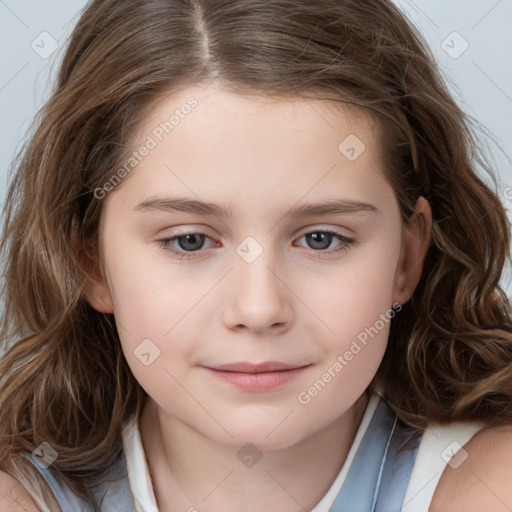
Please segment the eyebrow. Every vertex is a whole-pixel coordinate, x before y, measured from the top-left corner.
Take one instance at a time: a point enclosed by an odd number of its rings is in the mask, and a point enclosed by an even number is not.
[[[233,217],[233,212],[232,208],[225,205],[178,197],[166,197],[152,196],[135,206],[132,210],[139,211],[155,211],[178,212],[227,218]],[[376,213],[380,213],[378,209],[375,205],[362,201],[346,199],[338,200],[326,200],[315,203],[298,205],[289,210],[286,214],[294,218],[300,218],[316,216],[339,215],[353,214],[365,212]]]

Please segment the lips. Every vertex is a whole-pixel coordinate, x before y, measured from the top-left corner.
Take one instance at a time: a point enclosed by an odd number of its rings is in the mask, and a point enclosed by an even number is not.
[[[204,367],[215,379],[246,392],[268,392],[279,389],[291,382],[306,370],[309,365],[301,365],[291,364],[275,361],[270,361],[257,364],[245,362],[239,362],[221,365],[213,367]]]
[[[227,372],[254,373],[265,373],[270,372],[290,370],[306,366],[308,365],[292,364],[276,361],[269,361],[257,364],[246,362],[238,362],[209,367],[210,369]]]

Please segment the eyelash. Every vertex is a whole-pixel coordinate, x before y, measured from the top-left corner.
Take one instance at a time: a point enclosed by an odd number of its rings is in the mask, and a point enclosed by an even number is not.
[[[193,251],[178,251],[172,248],[172,242],[188,235],[203,235],[210,239],[204,232],[187,232],[179,233],[171,237],[159,240],[158,241],[161,248],[179,257],[180,260],[194,258],[194,253],[198,253],[202,250]],[[303,234],[299,239],[313,233],[331,234],[341,242],[344,242],[334,249],[328,250],[316,250],[312,249],[314,252],[322,254],[332,254],[349,250],[351,246],[355,245],[355,239],[343,236],[335,231],[328,229],[323,229],[319,230],[314,230]],[[319,255],[315,257],[323,257]]]

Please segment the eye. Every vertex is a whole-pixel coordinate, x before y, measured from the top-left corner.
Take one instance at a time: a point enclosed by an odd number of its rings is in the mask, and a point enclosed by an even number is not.
[[[186,232],[188,233],[183,233],[164,239],[158,240],[160,247],[176,255],[181,259],[194,257],[194,255],[189,253],[193,253],[199,251],[203,246],[206,239],[211,239],[206,234],[198,232]],[[175,250],[175,241],[181,250]]]
[[[299,239],[305,238],[308,244],[317,252],[328,254],[336,253],[336,252],[349,250],[350,246],[355,245],[355,240],[340,234],[335,231],[327,229],[319,229],[321,230],[311,231],[302,235]],[[326,250],[335,239],[342,243],[329,250]]]
[[[311,231],[302,235],[299,239],[305,238],[315,253],[320,253],[317,257],[321,257],[320,254],[330,254],[348,250],[351,246],[355,244],[355,240],[328,229],[320,229],[315,231]],[[171,237],[159,240],[158,241],[161,248],[177,256],[181,259],[193,258],[197,252],[204,248],[204,244],[207,239],[213,240],[204,233],[198,232],[184,232]],[[334,240],[338,240],[340,244],[328,250],[326,250]]]

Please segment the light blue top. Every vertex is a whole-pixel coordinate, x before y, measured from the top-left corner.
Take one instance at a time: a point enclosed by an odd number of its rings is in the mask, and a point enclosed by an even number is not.
[[[132,493],[128,481],[126,463],[123,451],[115,464],[113,465],[105,478],[112,480],[99,485],[93,492],[96,498],[101,505],[102,512],[135,512]],[[82,499],[74,494],[65,483],[61,481],[51,469],[42,467],[28,452],[21,454],[31,461],[49,485],[57,500],[61,508],[62,512],[93,512],[93,507]]]
[[[329,511],[334,512],[400,512],[421,438],[419,434],[408,449],[398,454],[397,451],[406,432],[396,414],[391,411],[384,401],[380,400],[357,451],[341,489]],[[125,456],[123,451],[121,456],[109,472],[108,477],[111,481],[100,485],[93,493],[102,502],[101,507],[102,512],[135,512],[133,496],[128,480]],[[56,478],[50,467],[44,468],[29,454],[25,451],[24,456],[31,461],[50,486],[63,512],[92,512],[92,506],[86,503],[71,492],[67,486]]]

